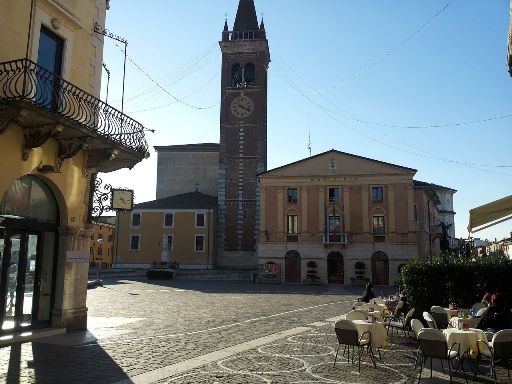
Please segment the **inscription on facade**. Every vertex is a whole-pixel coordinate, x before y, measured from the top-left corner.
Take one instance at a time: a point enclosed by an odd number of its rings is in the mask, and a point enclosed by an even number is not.
[[[311,177],[310,180],[312,182],[331,182],[350,181],[357,181],[359,177],[355,176],[325,176],[323,177]]]

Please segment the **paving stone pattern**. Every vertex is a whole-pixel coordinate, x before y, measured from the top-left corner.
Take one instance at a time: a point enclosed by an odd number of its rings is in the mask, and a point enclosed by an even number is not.
[[[156,282],[124,280],[104,280],[104,286],[89,291],[88,299],[90,330],[99,339],[70,345],[65,343],[66,337],[46,339],[0,349],[0,382],[13,383],[207,383],[211,384],[236,383],[416,383],[419,370],[413,369],[417,344],[407,344],[404,338],[395,336],[392,344],[381,350],[382,361],[374,368],[368,356],[363,356],[361,373],[357,373],[357,366],[340,355],[335,367],[333,363],[338,344],[333,329],[334,319],[349,311],[361,288],[290,285],[254,285],[248,282],[196,281],[174,281]],[[94,319],[108,320],[113,318],[140,319],[111,327],[91,328]],[[424,382],[448,382],[448,376],[435,364],[434,380],[430,381],[430,369],[424,369]],[[507,371],[501,367],[498,371],[500,382],[508,382]],[[491,382],[489,373],[483,370],[478,382]],[[461,374],[454,378],[455,382],[465,382]]]

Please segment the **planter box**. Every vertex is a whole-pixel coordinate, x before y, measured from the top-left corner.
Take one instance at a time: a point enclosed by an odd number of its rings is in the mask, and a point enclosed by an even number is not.
[[[149,269],[146,274],[148,279],[163,280],[169,280],[173,278],[173,270],[167,269]]]

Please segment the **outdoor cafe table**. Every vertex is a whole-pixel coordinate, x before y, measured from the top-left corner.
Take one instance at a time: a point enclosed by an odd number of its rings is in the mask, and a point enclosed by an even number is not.
[[[487,340],[486,334],[480,329],[470,328],[465,330],[461,330],[454,328],[449,328],[442,331],[447,341],[448,347],[450,347],[455,343],[460,343],[460,350],[461,354],[465,352],[471,350],[475,355],[478,350],[477,342],[480,340],[485,341]]]
[[[368,331],[371,335],[372,348],[381,348],[386,347],[387,343],[387,333],[383,323],[381,322],[369,322],[365,320],[354,320],[353,322],[357,329],[357,330],[360,337],[364,332]]]
[[[467,318],[463,318],[456,316],[454,316],[450,318],[449,322],[452,327],[457,328],[458,328],[458,326],[459,320],[468,324],[470,328],[474,328],[478,323],[480,319],[479,317]]]

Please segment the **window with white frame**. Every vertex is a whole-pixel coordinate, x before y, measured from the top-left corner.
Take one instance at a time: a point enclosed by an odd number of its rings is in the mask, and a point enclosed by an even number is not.
[[[203,228],[206,226],[206,222],[205,217],[206,219],[206,214],[204,213],[196,213],[196,228]]]
[[[298,215],[294,214],[291,214],[287,215],[287,233],[290,234],[297,234],[298,232]]]
[[[385,224],[384,215],[374,215],[373,218],[373,224],[372,226],[373,230],[373,234],[376,234],[381,235],[385,234]]]
[[[170,212],[164,214],[164,227],[173,227],[174,225],[174,213],[170,213]]]
[[[205,236],[203,235],[196,235],[195,238],[195,251],[198,252],[204,252],[205,248]]]
[[[174,245],[173,239],[173,235],[168,234],[164,234],[163,239],[163,244],[165,249],[167,249],[172,250]]]
[[[131,226],[134,227],[139,227],[141,223],[141,213],[132,213],[131,222]]]
[[[140,251],[140,244],[141,236],[138,234],[133,234],[131,235],[130,236],[130,251]]]

